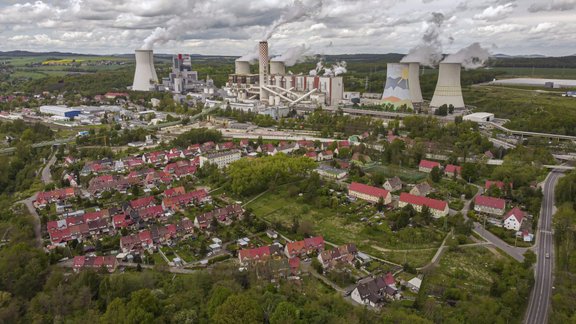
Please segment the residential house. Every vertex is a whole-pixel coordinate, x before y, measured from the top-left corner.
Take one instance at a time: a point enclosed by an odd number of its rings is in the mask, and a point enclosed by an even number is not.
[[[418,184],[415,186],[410,190],[410,194],[417,196],[421,196],[424,197],[428,195],[432,190],[432,188],[427,182],[423,182],[419,184]]]
[[[233,204],[222,208],[216,209],[210,212],[205,213],[196,217],[194,222],[194,226],[200,229],[205,229],[209,228],[211,224],[213,219],[216,219],[220,224],[229,225],[236,219],[242,219],[244,211],[241,206],[237,204]]]
[[[504,188],[508,185],[510,188],[514,188],[513,187],[512,183],[506,183],[502,181],[487,180],[485,183],[485,190],[488,190],[493,187],[497,187],[499,190],[503,192],[506,188]]]
[[[360,283],[356,287],[352,292],[351,295],[352,300],[362,305],[367,305],[373,307],[380,307],[387,300],[399,300],[401,297],[395,285],[395,280],[390,272],[384,276],[379,276]]]
[[[40,208],[46,206],[46,205],[54,202],[63,201],[67,200],[76,196],[76,192],[75,188],[69,187],[71,188],[66,188],[43,192],[38,193],[34,202],[35,208]]]
[[[444,174],[449,177],[460,177],[461,175],[461,173],[462,167],[460,166],[449,164],[447,164],[444,170]]]
[[[474,203],[474,210],[478,212],[497,215],[503,215],[505,211],[506,203],[503,199],[480,195],[475,198]]]
[[[210,197],[204,188],[191,192],[164,198],[162,201],[162,205],[165,210],[169,209],[174,210],[180,209],[193,204],[200,204],[209,201]]]
[[[392,178],[387,180],[383,185],[384,189],[385,189],[391,192],[398,191],[402,189],[403,184],[400,178],[396,176]]]
[[[440,163],[432,161],[426,160],[421,160],[419,164],[419,171],[421,172],[430,173],[434,167],[436,167],[441,168],[441,167]]]
[[[304,256],[311,253],[318,253],[324,251],[324,240],[322,236],[316,236],[318,237],[307,238],[301,241],[288,242],[285,247],[285,253],[288,258],[296,257],[300,256]]]
[[[408,193],[401,193],[399,201],[399,207],[402,208],[407,205],[411,205],[416,211],[421,212],[423,207],[427,206],[432,214],[435,218],[439,218],[448,215],[449,209],[448,203],[444,201],[434,199],[420,196],[413,195]]]
[[[256,248],[250,249],[243,249],[238,252],[238,256],[240,264],[245,265],[249,263],[261,261],[274,256],[279,256],[283,253],[277,245],[271,245],[269,246],[264,246]]]
[[[320,152],[318,155],[318,160],[321,161],[326,161],[331,160],[334,158],[334,154],[333,151],[329,150],[327,150]]]
[[[185,188],[182,186],[178,186],[180,187],[170,188],[165,190],[163,194],[164,194],[165,197],[172,197],[184,194],[185,192]]]
[[[340,264],[353,264],[357,253],[357,249],[355,245],[350,243],[335,248],[331,250],[325,250],[318,254],[318,260],[322,265],[324,269],[332,268]]]
[[[206,155],[200,157],[200,167],[202,167],[207,163],[216,165],[220,168],[224,168],[231,163],[236,161],[241,158],[241,152],[238,150],[232,150],[230,151],[225,151]]]
[[[339,180],[343,179],[344,178],[348,175],[348,171],[346,170],[336,168],[326,165],[320,165],[319,167],[314,170],[321,176],[332,179]]]
[[[130,201],[130,206],[132,209],[137,210],[147,208],[155,205],[155,197],[153,196],[147,196],[149,197],[144,197],[140,198]]]
[[[115,256],[110,255],[108,256],[75,256],[73,262],[73,271],[78,272],[81,270],[86,268],[95,269],[100,269],[104,268],[111,273],[115,271],[117,267],[117,261]]]
[[[304,157],[307,157],[314,161],[319,161],[319,159],[318,154],[314,151],[309,151],[304,154]]]
[[[521,227],[524,217],[524,213],[520,208],[516,207],[515,207],[507,213],[506,214],[503,219],[503,227],[510,230],[519,231]]]
[[[381,198],[383,202],[386,206],[392,202],[392,197],[389,191],[384,189],[363,184],[356,182],[354,182],[349,185],[348,192],[349,196],[364,200],[373,203],[378,203]]]

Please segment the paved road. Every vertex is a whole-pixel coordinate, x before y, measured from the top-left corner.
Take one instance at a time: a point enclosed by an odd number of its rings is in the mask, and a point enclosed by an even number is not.
[[[38,248],[42,248],[43,246],[43,242],[41,232],[41,221],[40,217],[35,208],[33,205],[33,201],[37,200],[36,199],[37,193],[35,193],[35,194],[28,198],[20,201],[17,203],[20,203],[24,204],[27,208],[29,212],[34,218],[34,231],[36,240],[36,244]]]
[[[41,175],[42,182],[45,184],[49,184],[53,182],[52,176],[51,173],[51,167],[56,161],[56,155],[54,152],[48,162],[42,170]]]
[[[530,324],[546,324],[548,320],[548,311],[550,307],[550,302],[553,282],[553,278],[552,274],[553,270],[554,251],[552,231],[552,217],[554,210],[554,191],[557,180],[563,175],[560,172],[552,171],[548,176],[544,184],[543,191],[543,200],[537,235],[537,242],[534,249],[537,255],[537,261],[535,269],[535,283],[530,298],[528,307],[526,312],[525,323]],[[547,253],[550,257],[545,257]]]

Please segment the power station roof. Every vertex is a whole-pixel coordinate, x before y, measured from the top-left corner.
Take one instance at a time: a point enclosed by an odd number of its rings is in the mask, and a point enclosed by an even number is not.
[[[488,118],[494,118],[494,114],[490,113],[482,112],[476,112],[478,113],[474,113],[464,116],[463,119],[466,120],[477,120],[481,119],[485,120]]]

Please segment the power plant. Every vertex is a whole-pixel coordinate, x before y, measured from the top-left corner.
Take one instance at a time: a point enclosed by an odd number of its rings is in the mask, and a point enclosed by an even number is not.
[[[258,48],[258,59],[259,65],[258,74],[250,73],[250,65],[248,61],[239,60],[235,61],[235,73],[229,76],[226,86],[229,96],[236,98],[230,103],[234,107],[240,109],[254,109],[256,105],[255,99],[259,99],[259,105],[292,107],[297,104],[320,105],[336,105],[342,100],[344,91],[343,80],[342,76],[328,75],[294,75],[286,72],[285,63],[274,58],[270,60],[267,41],[260,41]]]
[[[461,71],[461,63],[439,63],[439,71],[437,85],[432,99],[430,103],[430,108],[437,108],[445,104],[449,106],[450,105],[457,109],[460,108],[465,108],[462,92],[460,79]]]
[[[158,82],[158,79],[154,65],[154,59],[152,50],[136,50],[135,53],[136,62],[136,66],[132,90],[137,91],[147,91],[154,90]]]

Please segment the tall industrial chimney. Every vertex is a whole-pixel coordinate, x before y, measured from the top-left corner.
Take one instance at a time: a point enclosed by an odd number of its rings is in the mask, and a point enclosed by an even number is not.
[[[405,105],[409,108],[414,108],[411,99],[411,95],[409,79],[409,65],[402,63],[387,63],[387,76],[382,99],[384,103],[388,103],[398,107]]]
[[[155,69],[154,65],[153,50],[136,50],[135,53],[136,63],[136,67],[132,89],[132,90],[137,91],[149,91],[154,88],[154,84],[158,84],[158,78]]]
[[[260,101],[268,100],[268,93],[263,87],[268,85],[269,67],[268,45],[267,41],[260,41],[259,46],[259,74],[260,96]]]
[[[422,103],[423,101],[422,93],[421,91],[419,75],[420,65],[419,63],[409,63],[409,85],[410,95],[412,103]]]
[[[285,70],[285,66],[284,62],[280,61],[271,61],[270,64],[270,74],[273,75],[284,75],[286,74]]]
[[[240,75],[246,75],[250,74],[250,63],[247,61],[242,61],[236,60],[235,63],[235,74]]]
[[[451,105],[455,108],[464,108],[465,106],[463,98],[460,80],[461,67],[461,63],[440,63],[438,79],[434,94],[429,107],[437,108],[445,104],[447,105]]]

